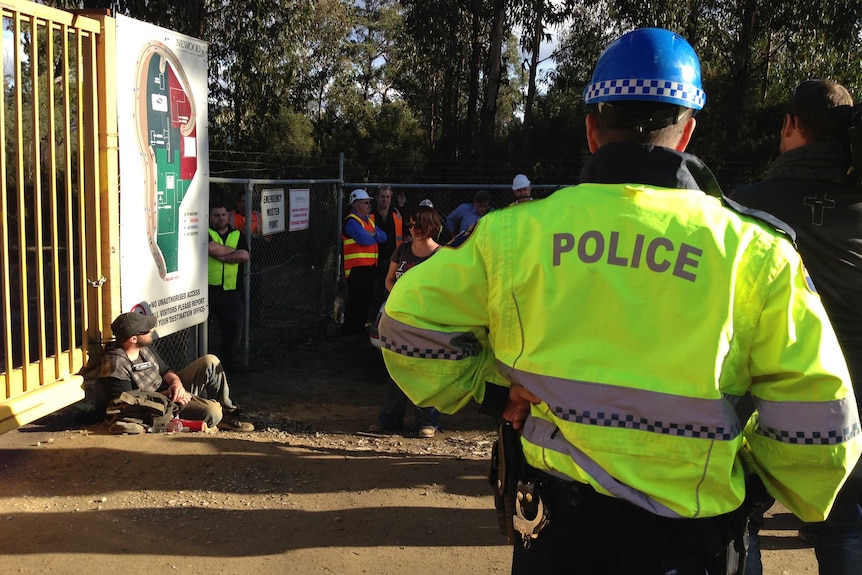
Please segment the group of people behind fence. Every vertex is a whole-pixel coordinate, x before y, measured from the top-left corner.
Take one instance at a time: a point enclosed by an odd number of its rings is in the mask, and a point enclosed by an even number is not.
[[[393,191],[391,186],[384,185],[377,188],[374,199],[363,189],[353,190],[348,197],[349,210],[342,227],[344,272],[347,285],[347,300],[341,336],[353,337],[376,333],[376,323],[381,307],[398,279],[409,270],[428,259],[439,249],[441,237],[445,230],[447,239],[465,232],[489,211],[491,198],[486,190],[477,190],[472,202],[462,203],[447,216],[445,223],[429,199],[423,199],[415,209],[409,208],[404,192],[399,193],[399,207],[393,206]],[[402,430],[408,399],[396,384],[390,380],[384,406],[369,430],[376,432]],[[433,407],[414,407],[417,436],[424,438],[433,438],[439,428],[440,412]],[[525,175],[518,173],[513,182],[514,203],[530,198],[530,183]]]

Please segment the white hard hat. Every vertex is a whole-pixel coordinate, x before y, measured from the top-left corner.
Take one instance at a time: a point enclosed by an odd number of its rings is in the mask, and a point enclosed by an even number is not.
[[[512,185],[512,190],[519,190],[527,187],[531,185],[530,181],[524,174],[519,174],[515,176]]]
[[[420,207],[429,207],[434,208],[433,204],[430,199],[423,199],[419,204]]]
[[[371,199],[367,192],[362,189],[356,189],[350,193],[348,200],[350,204],[351,204],[358,200],[362,200]]]

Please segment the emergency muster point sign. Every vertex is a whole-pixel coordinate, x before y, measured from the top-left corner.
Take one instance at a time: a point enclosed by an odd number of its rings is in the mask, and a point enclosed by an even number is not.
[[[264,189],[261,193],[261,206],[262,234],[267,235],[285,231],[285,221],[284,190],[280,188],[276,189]]]

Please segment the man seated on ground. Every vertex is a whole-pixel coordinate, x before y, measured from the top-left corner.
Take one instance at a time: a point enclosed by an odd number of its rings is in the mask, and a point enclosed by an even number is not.
[[[98,381],[108,401],[119,397],[124,391],[141,390],[161,393],[179,406],[179,418],[204,421],[208,427],[217,427],[222,430],[253,431],[255,426],[239,419],[238,406],[230,399],[227,377],[218,358],[211,354],[198,358],[178,373],[171,370],[152,346],[156,318],[133,312],[126,312],[117,317],[111,325],[116,340],[107,344],[102,359],[100,374]]]

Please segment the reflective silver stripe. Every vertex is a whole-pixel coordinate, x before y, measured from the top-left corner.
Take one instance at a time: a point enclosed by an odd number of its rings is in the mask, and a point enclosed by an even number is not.
[[[546,403],[557,417],[570,422],[604,427],[623,428],[683,437],[727,441],[733,440],[741,433],[741,427],[733,407],[733,401],[726,398],[706,399],[686,397],[652,391],[539,375],[513,369],[498,362],[498,368],[507,379],[523,385]]]
[[[835,445],[849,441],[860,434],[860,425],[855,404],[846,398],[827,402],[776,402],[755,398],[755,405],[759,413],[759,426],[756,433],[782,443],[806,445]],[[836,420],[840,414],[841,418],[832,429],[823,428],[822,423]]]
[[[531,443],[567,455],[582,469],[596,481],[609,493],[615,497],[633,504],[659,516],[673,518],[684,517],[653,499],[643,492],[617,481],[583,452],[563,438],[562,434],[556,432],[556,428],[551,422],[535,417],[529,417],[526,421],[523,430],[522,437]],[[570,477],[548,470],[544,471],[566,481],[573,481]]]
[[[382,347],[399,354],[407,356],[428,359],[459,360],[478,355],[480,350],[480,346],[474,335],[468,332],[444,332],[423,329],[411,326],[393,319],[384,312],[381,317],[378,328]]]

